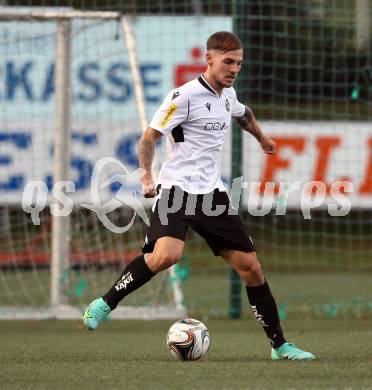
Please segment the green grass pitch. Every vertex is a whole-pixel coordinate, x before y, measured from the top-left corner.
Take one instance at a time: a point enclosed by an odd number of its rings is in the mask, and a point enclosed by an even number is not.
[[[173,321],[108,321],[95,332],[87,332],[79,321],[0,321],[0,386],[1,390],[12,389],[140,389],[372,389],[371,350],[372,321],[368,319],[316,319],[303,321],[299,318],[285,320],[283,324],[288,339],[316,354],[319,359],[309,362],[270,361],[269,356],[270,349],[262,331],[253,318],[241,320],[213,319],[204,318],[211,334],[211,348],[203,360],[195,362],[182,362],[174,360],[165,347],[165,334]]]

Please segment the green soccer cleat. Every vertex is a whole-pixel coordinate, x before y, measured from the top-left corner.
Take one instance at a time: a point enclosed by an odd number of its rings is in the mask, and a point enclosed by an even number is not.
[[[92,331],[96,329],[103,320],[107,319],[111,310],[107,304],[102,298],[98,298],[93,301],[89,306],[84,313],[83,317],[83,321],[88,330]]]
[[[272,349],[271,354],[272,361],[273,360],[279,360],[283,359],[290,360],[313,360],[317,357],[311,353],[300,349],[293,344],[291,343],[284,343],[282,346],[276,349]]]

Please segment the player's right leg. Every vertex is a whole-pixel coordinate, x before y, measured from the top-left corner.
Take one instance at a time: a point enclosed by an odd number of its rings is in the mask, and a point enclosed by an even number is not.
[[[167,236],[157,239],[153,252],[138,256],[129,263],[122,273],[119,278],[103,296],[93,301],[85,312],[83,318],[83,322],[89,330],[95,330],[103,320],[107,319],[110,312],[115,309],[120,301],[125,297],[145,284],[155,275],[159,272],[168,268],[177,262],[181,258],[184,247],[184,240]]]

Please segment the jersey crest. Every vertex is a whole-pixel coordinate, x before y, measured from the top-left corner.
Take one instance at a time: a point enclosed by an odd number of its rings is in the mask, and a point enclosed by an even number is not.
[[[228,113],[230,110],[230,106],[229,101],[226,97],[225,104],[225,106]]]

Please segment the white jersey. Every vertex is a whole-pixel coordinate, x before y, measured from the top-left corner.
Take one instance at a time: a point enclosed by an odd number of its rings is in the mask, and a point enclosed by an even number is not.
[[[242,117],[245,112],[245,106],[237,100],[235,88],[224,88],[220,96],[201,75],[199,77],[170,92],[155,114],[149,126],[167,136],[167,159],[161,168],[157,182],[162,188],[181,187],[184,191],[195,194],[203,194],[211,192],[216,188],[222,191],[227,191],[221,179],[219,167],[220,157],[226,134],[230,127],[231,117]]]

